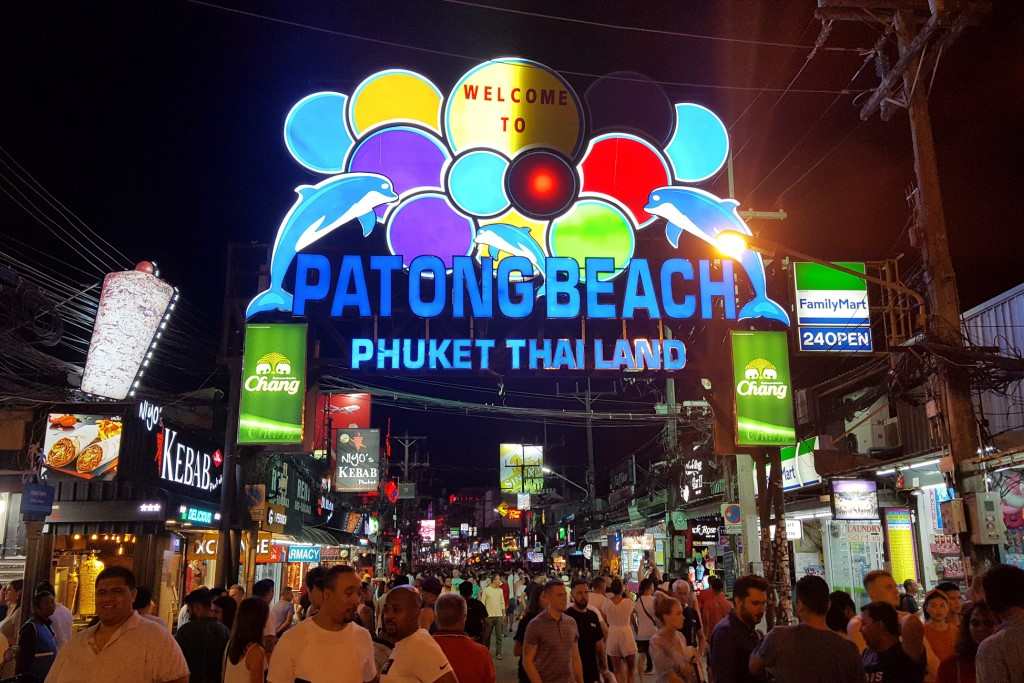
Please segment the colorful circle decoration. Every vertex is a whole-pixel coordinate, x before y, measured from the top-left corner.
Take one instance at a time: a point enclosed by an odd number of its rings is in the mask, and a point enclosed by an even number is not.
[[[549,236],[550,251],[553,256],[574,258],[580,266],[580,279],[585,282],[585,263],[587,258],[601,257],[614,258],[615,274],[603,276],[602,279],[612,279],[622,272],[628,265],[634,253],[635,243],[634,229],[625,209],[604,198],[583,197],[574,204],[568,213],[552,221]]]
[[[392,69],[375,73],[359,84],[352,95],[348,111],[348,122],[354,136],[359,137],[373,129],[396,123],[418,123],[441,136],[441,111],[443,96],[441,92],[430,80],[415,72],[399,69]]]
[[[481,63],[460,76],[446,97],[430,80],[409,70],[389,69],[368,76],[350,94],[320,91],[298,100],[285,118],[284,137],[288,151],[303,167],[320,174],[375,173],[388,179],[399,200],[388,204],[391,193],[357,197],[356,202],[371,202],[379,222],[384,222],[389,252],[402,256],[406,268],[416,256],[436,255],[451,269],[454,256],[492,257],[496,263],[513,254],[529,258],[542,278],[544,260],[552,256],[575,258],[584,274],[586,258],[613,257],[616,271],[601,277],[613,279],[627,267],[635,249],[635,231],[659,219],[646,211],[648,196],[655,188],[698,182],[714,175],[724,164],[729,150],[728,130],[713,112],[695,103],[672,104],[656,84],[638,74],[613,74],[594,82],[587,92],[588,114],[572,87],[560,74],[537,62],[518,58],[500,58]],[[588,119],[596,134],[584,145]],[[363,234],[373,233],[364,214]]]
[[[545,149],[527,151],[512,161],[506,174],[506,191],[513,205],[525,215],[535,218],[549,218],[564,213],[578,194],[579,183],[575,170],[565,158],[558,154]]]
[[[379,129],[360,140],[351,152],[347,171],[378,173],[390,179],[395,192],[401,197],[421,189],[440,189],[443,169],[450,159],[450,155],[441,140],[423,129],[403,125]],[[383,217],[385,208],[379,205],[375,210],[379,217]]]
[[[651,144],[637,136],[621,133],[608,133],[592,139],[580,165],[583,193],[609,195],[624,205],[638,228],[644,228],[658,218],[643,210],[651,189],[671,184],[671,170],[662,153]]]
[[[439,256],[449,270],[453,264],[452,257],[458,255],[471,255],[474,245],[474,221],[457,210],[442,192],[426,192],[413,195],[400,202],[391,212],[388,218],[386,232],[388,245],[392,254],[402,255],[405,268],[418,256],[433,255]]]
[[[353,143],[345,124],[345,115],[348,96],[334,92],[319,92],[304,97],[292,107],[285,120],[284,135],[286,147],[294,158],[306,168],[319,173],[337,173],[343,170],[345,156]]]
[[[682,182],[698,182],[711,177],[723,166],[727,158],[729,146],[728,132],[723,122],[710,110],[698,104],[686,103],[675,105],[676,115],[676,126],[672,137],[666,147],[665,152],[669,159],[676,179]]]
[[[511,158],[522,150],[539,147],[550,148],[574,160],[583,141],[584,121],[582,106],[574,90],[558,73],[539,63],[519,58],[499,58],[478,65],[462,76],[451,90],[444,111],[444,134],[455,152],[477,147],[493,149]]]
[[[504,176],[509,164],[508,159],[498,153],[488,150],[480,149],[466,152],[455,159],[448,170],[446,185],[448,193],[458,207],[469,214],[484,217],[498,214],[509,207],[509,200],[504,185]]]

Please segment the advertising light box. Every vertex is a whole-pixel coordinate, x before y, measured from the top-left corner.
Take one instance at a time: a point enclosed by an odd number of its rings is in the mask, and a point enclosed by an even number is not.
[[[871,480],[835,479],[832,482],[832,495],[833,517],[837,520],[875,520],[879,519],[877,493],[877,483]]]
[[[307,326],[303,324],[246,324],[238,435],[238,444],[301,444],[303,435],[303,413],[305,397]]]
[[[781,446],[796,444],[796,438],[790,375],[788,340],[785,332],[731,331],[736,423],[736,444],[740,446]]]
[[[540,493],[544,487],[543,458],[543,446],[504,443],[499,445],[499,468],[500,490],[504,493]]]
[[[123,427],[121,416],[52,413],[48,416],[43,445],[44,469],[85,479],[112,480],[116,477],[119,459]]]
[[[801,351],[869,352],[873,349],[867,281],[852,274],[834,269],[822,264],[807,262],[795,262],[794,267],[795,296],[798,328],[799,347]],[[835,262],[838,266],[861,273],[866,273],[866,265],[862,262]]]
[[[377,491],[379,484],[380,435],[377,429],[344,429],[337,432],[335,456],[337,462],[334,479],[334,491],[339,492],[353,493]]]
[[[139,377],[151,359],[151,349],[166,327],[167,319],[177,297],[176,289],[151,273],[135,270],[109,273],[104,279],[81,385],[83,392],[121,401],[134,393]]]

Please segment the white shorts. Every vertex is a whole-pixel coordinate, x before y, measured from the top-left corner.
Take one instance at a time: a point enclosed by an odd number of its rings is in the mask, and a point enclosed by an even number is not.
[[[628,626],[615,626],[609,628],[606,643],[606,652],[607,656],[622,657],[633,656],[637,654],[637,646],[632,629]]]

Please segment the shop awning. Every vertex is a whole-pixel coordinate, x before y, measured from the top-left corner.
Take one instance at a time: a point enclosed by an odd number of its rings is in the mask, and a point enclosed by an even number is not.
[[[304,527],[293,536],[298,543],[327,546],[352,545],[356,543],[355,539],[349,541],[342,539],[342,532],[334,531],[327,529],[315,527]]]

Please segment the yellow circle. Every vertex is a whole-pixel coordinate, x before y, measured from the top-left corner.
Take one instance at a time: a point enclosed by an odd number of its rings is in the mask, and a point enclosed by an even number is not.
[[[478,228],[482,228],[488,225],[497,224],[505,224],[520,227],[526,227],[545,255],[548,255],[547,240],[548,222],[525,217],[515,209],[510,209],[501,215],[493,218],[478,220]],[[490,245],[482,245],[478,247],[477,256],[479,258],[490,256],[494,258]],[[501,252],[493,262],[493,266],[496,271],[499,262],[512,254]],[[519,282],[521,278],[514,272],[510,280]]]
[[[358,137],[375,128],[396,123],[413,123],[422,125],[441,135],[440,123],[443,97],[439,89],[428,79],[412,71],[394,69],[378,72],[365,79],[354,91],[349,101],[348,119],[354,136]]]
[[[445,106],[445,131],[452,149],[456,151],[477,147],[493,149],[511,157],[521,150],[536,147],[552,148],[575,160],[582,142],[583,121],[581,104],[571,86],[556,72],[538,63],[521,59],[501,58],[478,65],[462,76],[451,91]]]

